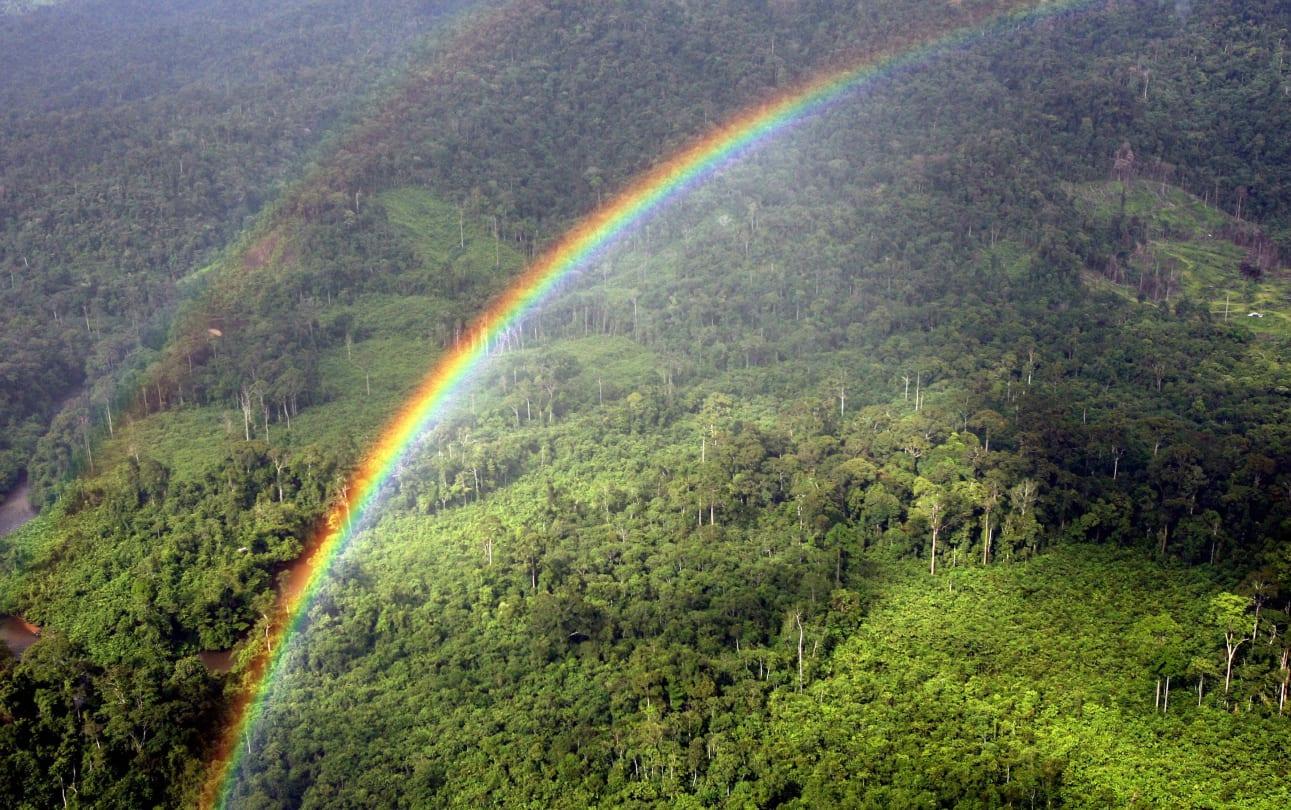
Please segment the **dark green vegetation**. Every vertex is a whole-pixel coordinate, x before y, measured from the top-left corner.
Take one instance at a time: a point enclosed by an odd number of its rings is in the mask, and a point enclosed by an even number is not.
[[[524,325],[523,343],[495,358],[388,486],[381,515],[360,534],[316,603],[238,775],[237,806],[614,805],[847,806],[1287,806],[1291,718],[1286,715],[1291,509],[1286,253],[1287,13],[1274,3],[1232,1],[1191,9],[1149,1],[1005,32],[891,78],[728,170],[629,238]],[[132,806],[186,802],[235,679],[208,674],[193,653],[240,640],[244,659],[260,645],[275,571],[295,555],[384,419],[461,327],[541,244],[685,135],[865,39],[882,40],[917,7],[922,28],[978,11],[893,2],[860,22],[852,5],[523,3],[456,44],[494,57],[447,52],[326,161],[214,271],[201,305],[184,316],[119,427],[97,446],[95,471],[67,484],[53,509],[4,544],[3,605],[43,625],[46,636],[0,675],[4,793],[19,805]]]
[[[51,502],[53,485],[89,460],[76,461],[92,430],[128,404],[141,371],[165,342],[169,315],[178,299],[194,287],[198,272],[299,170],[306,155],[392,67],[400,65],[447,5],[390,0],[367,4],[361,25],[349,3],[318,0],[257,4],[235,1],[146,3],[133,0],[92,0],[0,19],[0,241],[0,400],[0,492],[8,492],[24,468],[31,470],[36,502]]]

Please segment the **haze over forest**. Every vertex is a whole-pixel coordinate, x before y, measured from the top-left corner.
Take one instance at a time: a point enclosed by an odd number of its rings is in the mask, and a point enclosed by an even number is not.
[[[0,807],[1121,807],[1288,808],[1291,800],[1291,6],[1279,0],[365,0],[0,1]]]

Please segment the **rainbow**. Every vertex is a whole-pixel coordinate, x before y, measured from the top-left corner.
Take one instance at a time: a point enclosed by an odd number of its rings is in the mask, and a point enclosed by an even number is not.
[[[994,32],[1074,10],[1090,0],[1044,1],[988,16],[891,51],[825,72],[813,80],[746,110],[640,176],[608,204],[586,217],[520,275],[473,323],[467,338],[441,358],[405,402],[349,482],[350,501],[334,506],[319,537],[307,547],[307,577],[281,595],[283,619],[271,633],[270,650],[248,668],[251,688],[231,711],[236,720],[229,725],[201,803],[205,806],[227,807],[235,785],[239,765],[249,748],[251,735],[267,704],[271,686],[282,669],[286,651],[331,567],[379,500],[383,484],[392,477],[401,458],[443,413],[450,401],[488,357],[501,338],[516,327],[563,282],[595,260],[624,233],[726,165],[800,121],[812,116],[850,91],[947,50],[970,43]]]

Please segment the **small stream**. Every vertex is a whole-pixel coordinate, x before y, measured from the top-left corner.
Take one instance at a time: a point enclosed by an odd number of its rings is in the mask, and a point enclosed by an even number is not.
[[[18,529],[36,516],[36,511],[29,502],[29,486],[24,476],[15,489],[6,495],[0,505],[0,536],[6,535]],[[0,615],[0,641],[16,658],[20,658],[32,644],[40,638],[40,628],[18,616],[10,615]]]
[[[16,530],[35,517],[37,513],[30,503],[29,498],[30,487],[24,475],[17,487],[6,495],[0,505],[0,537]]]
[[[314,568],[315,559],[320,551],[318,540],[308,544],[296,558],[285,564],[278,572],[275,578],[274,588],[279,605],[293,604],[307,585]]]
[[[274,587],[280,605],[294,600],[308,583],[314,557],[319,550],[312,544],[296,558],[279,571]],[[0,536],[8,534],[23,526],[38,514],[29,501],[30,487],[25,478],[0,502]],[[40,628],[17,616],[0,614],[0,640],[15,657],[19,657],[40,638]],[[199,658],[212,672],[227,673],[233,668],[235,649],[223,650],[207,650],[199,652]]]
[[[309,546],[296,558],[280,569],[275,579],[274,589],[278,606],[293,603],[307,585],[312,571],[312,563],[318,551],[317,542]],[[220,673],[229,673],[233,668],[238,647],[224,650],[203,650],[198,653],[198,657],[210,671]]]
[[[198,653],[198,657],[201,661],[210,671],[220,673],[227,673],[233,669],[235,649],[226,650],[205,650]]]
[[[17,616],[9,615],[0,616],[0,640],[16,658],[20,658],[32,644],[39,640],[41,631],[38,627]]]

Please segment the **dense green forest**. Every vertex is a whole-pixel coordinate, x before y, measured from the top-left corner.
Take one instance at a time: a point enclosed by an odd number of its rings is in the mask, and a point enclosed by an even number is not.
[[[24,470],[30,470],[38,503],[49,503],[53,485],[69,474],[92,429],[125,404],[137,384],[133,379],[164,344],[174,306],[200,281],[202,269],[291,181],[327,133],[357,111],[358,102],[424,45],[424,37],[453,6],[393,0],[367,4],[371,18],[360,25],[348,3],[303,0],[269,5],[241,1],[154,3],[95,0],[0,19],[0,198],[0,301],[8,314],[0,326],[0,493],[10,489]]]
[[[532,315],[404,460],[306,616],[237,769],[230,806],[1078,806],[1286,807],[1291,801],[1291,613],[1283,587],[1291,587],[1291,275],[1291,67],[1283,63],[1291,11],[1274,1],[1144,2],[1100,3],[1000,30],[880,78],[727,167],[631,232]],[[136,171],[140,210],[93,204],[115,183],[99,168],[82,188],[8,132],[99,110],[74,63],[31,73],[25,93],[62,76],[0,140],[25,196],[8,211],[90,207],[75,217],[5,218],[14,312],[43,324],[54,357],[45,389],[14,370],[12,469],[27,461],[51,506],[0,545],[0,607],[44,628],[23,658],[0,660],[0,781],[13,806],[171,806],[193,804],[232,700],[275,621],[275,582],[347,489],[350,472],[415,383],[485,304],[556,236],[665,154],[746,105],[834,63],[961,26],[1013,3],[542,2],[503,4],[420,49],[413,66],[223,253],[365,80],[335,64],[292,73],[268,61],[260,82],[221,91],[257,132],[247,155],[201,151],[210,177],[241,195],[200,204]],[[32,453],[53,403],[99,373],[76,362],[112,340],[124,346],[111,395],[64,414]],[[78,310],[54,267],[81,267],[95,290],[156,290],[118,310]],[[335,53],[356,59],[363,36],[388,47],[369,70],[406,48],[335,6]],[[299,48],[313,60],[319,27],[280,23],[245,52]],[[186,97],[179,82],[101,108],[145,117]],[[289,97],[314,138],[267,155]],[[175,208],[153,233],[90,235],[89,229],[155,223],[147,193]],[[21,258],[37,237],[63,252],[28,272]],[[231,109],[192,96],[193,115],[217,128]],[[97,142],[152,155],[160,140],[127,143],[105,124]],[[145,248],[154,259],[133,283],[119,269]],[[233,649],[228,674],[198,653]],[[161,55],[209,78],[222,68]]]

